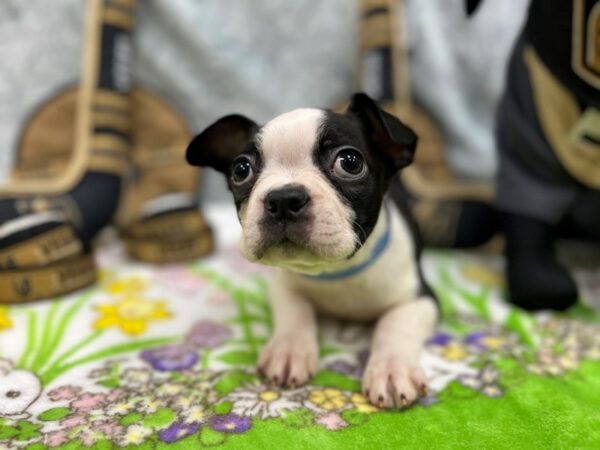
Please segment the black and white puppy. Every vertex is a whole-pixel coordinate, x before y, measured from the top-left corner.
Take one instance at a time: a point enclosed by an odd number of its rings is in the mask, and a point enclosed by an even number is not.
[[[406,406],[426,391],[426,376],[418,364],[423,345],[435,327],[438,313],[434,299],[421,277],[417,250],[407,219],[384,196],[392,176],[412,162],[417,136],[398,119],[382,110],[366,94],[355,94],[345,114],[317,109],[299,109],[280,115],[261,127],[246,117],[230,115],[220,119],[195,138],[188,147],[187,158],[192,165],[211,166],[225,174],[234,197],[242,228],[241,251],[248,260],[280,268],[269,287],[275,332],[259,357],[259,369],[276,384],[295,387],[308,381],[318,369],[318,350],[315,311],[351,320],[377,321],[368,362],[363,379],[363,391],[372,403],[383,407]]]

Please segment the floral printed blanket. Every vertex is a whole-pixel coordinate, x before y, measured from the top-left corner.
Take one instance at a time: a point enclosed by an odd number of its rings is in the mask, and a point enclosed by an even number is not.
[[[441,300],[444,318],[438,333],[430,340],[422,360],[430,381],[430,394],[406,410],[382,411],[369,404],[360,393],[360,377],[368,353],[369,325],[324,320],[320,323],[321,369],[309,385],[294,390],[278,390],[264,383],[255,371],[256,358],[272,327],[265,296],[270,271],[245,262],[237,252],[231,227],[234,211],[207,212],[220,234],[219,251],[211,257],[190,264],[158,267],[129,262],[115,241],[100,247],[101,282],[98,286],[63,298],[34,304],[0,308],[0,449],[90,448],[193,449],[209,447],[244,449],[369,448],[600,448],[600,312],[589,306],[600,299],[600,272],[587,269],[577,271],[584,301],[567,313],[527,314],[504,303],[500,259],[493,256],[440,252],[427,254],[424,271]]]

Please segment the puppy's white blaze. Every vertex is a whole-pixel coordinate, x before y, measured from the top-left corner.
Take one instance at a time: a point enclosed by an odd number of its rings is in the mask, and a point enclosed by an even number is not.
[[[325,115],[324,110],[305,108],[285,113],[268,122],[262,129],[258,138],[266,164],[278,164],[290,168],[298,164],[304,165],[312,159],[312,152],[317,141],[319,129],[323,122]]]
[[[313,153],[316,147],[320,128],[325,118],[325,111],[317,109],[297,109],[277,117],[266,124],[262,129],[257,139],[258,146],[263,156],[264,166],[241,217],[243,233],[241,247],[243,253],[249,260],[258,260],[265,264],[284,266],[288,263],[307,265],[312,265],[317,261],[324,259],[335,260],[344,258],[354,250],[356,238],[353,228],[354,212],[340,200],[338,194],[313,161]],[[270,192],[289,184],[299,184],[305,187],[309,193],[313,218],[310,237],[305,248],[291,253],[285,249],[272,248],[262,257],[261,253],[264,241],[260,224],[264,211],[264,198]]]

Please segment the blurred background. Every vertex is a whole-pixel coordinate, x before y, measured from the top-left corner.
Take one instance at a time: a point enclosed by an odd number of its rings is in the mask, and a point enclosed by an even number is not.
[[[145,0],[138,2],[133,40],[133,81],[161,97],[182,114],[193,132],[197,132],[220,116],[234,112],[248,115],[260,123],[281,112],[302,106],[332,107],[346,100],[357,88],[359,3],[351,0],[265,0],[258,2],[251,0]],[[411,91],[415,100],[436,122],[442,132],[449,163],[460,177],[491,181],[496,168],[496,158],[493,142],[493,113],[502,88],[508,54],[522,24],[528,2],[524,0],[487,0],[472,19],[466,17],[462,0],[406,0],[398,20],[410,67]],[[0,4],[0,146],[0,181],[7,179],[24,123],[40,104],[66,86],[76,84],[80,76],[86,2],[79,0],[3,0]],[[203,182],[202,197],[210,201],[228,198],[222,176],[208,173]]]

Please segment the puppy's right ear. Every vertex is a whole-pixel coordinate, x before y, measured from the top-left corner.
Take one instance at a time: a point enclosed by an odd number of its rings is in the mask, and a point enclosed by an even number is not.
[[[197,166],[208,166],[226,174],[232,162],[244,149],[254,136],[258,129],[257,124],[244,116],[236,114],[223,117],[210,126],[194,138],[188,146],[186,153],[186,158],[189,164]]]

